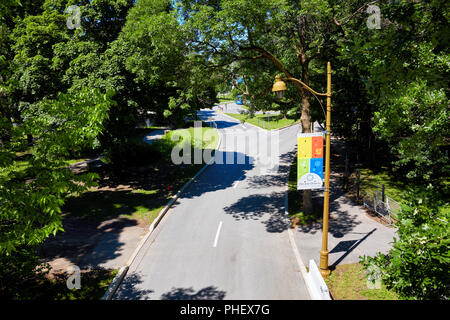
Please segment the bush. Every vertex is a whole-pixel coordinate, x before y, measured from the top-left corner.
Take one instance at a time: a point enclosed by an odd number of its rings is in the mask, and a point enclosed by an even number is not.
[[[450,295],[450,282],[449,269],[450,263],[448,222],[450,217],[450,211],[437,209],[440,204],[436,197],[437,192],[430,187],[421,193],[409,194],[409,204],[402,207],[402,212],[398,215],[399,221],[396,225],[398,229],[398,239],[394,239],[393,247],[388,254],[378,254],[375,258],[363,257],[362,262],[366,269],[376,266],[381,272],[381,276],[384,283],[398,293],[400,297],[410,299],[448,299]]]

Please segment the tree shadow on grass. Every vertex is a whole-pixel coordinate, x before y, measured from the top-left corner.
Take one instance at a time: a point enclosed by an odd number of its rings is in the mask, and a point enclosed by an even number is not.
[[[211,286],[195,291],[192,287],[188,288],[174,288],[169,292],[165,293],[161,296],[161,300],[223,300],[227,292],[219,290],[215,286]]]
[[[59,260],[51,264],[58,268],[60,267],[64,269],[69,262],[81,267],[96,266],[94,264],[104,264],[112,261],[121,255],[125,243],[119,239],[122,232],[127,228],[138,226],[138,219],[149,224],[156,214],[158,209],[167,202],[167,198],[161,197],[157,192],[149,194],[142,190],[135,192],[131,190],[117,190],[113,191],[99,190],[85,193],[77,197],[68,198],[64,207],[63,224],[64,232],[59,232],[54,236],[50,236],[39,249],[39,254],[45,262]]]
[[[109,284],[112,280],[114,276],[111,270],[104,269],[100,269],[91,270],[80,273],[80,288],[69,289],[67,286],[67,281],[71,275],[67,273],[59,273],[55,274],[50,278],[37,276],[36,278],[30,279],[24,283],[18,288],[16,288],[14,293],[15,297],[24,300],[36,300],[40,301],[59,300],[100,300],[106,291]],[[8,300],[14,297],[3,296],[0,294],[1,297]]]
[[[165,204],[168,200],[164,191],[161,195],[160,190],[122,190],[97,190],[86,192],[76,197],[68,198],[63,209],[69,215],[73,217],[77,217],[91,221],[102,221],[106,219],[122,216],[130,216],[136,213],[144,213],[160,207]]]

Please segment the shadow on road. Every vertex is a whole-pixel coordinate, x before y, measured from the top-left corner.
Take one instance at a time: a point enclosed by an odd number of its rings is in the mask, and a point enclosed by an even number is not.
[[[213,286],[209,286],[199,290],[197,292],[192,288],[174,288],[169,292],[165,293],[161,296],[161,300],[223,300],[226,294],[225,291],[221,291],[217,289],[217,288]]]
[[[220,121],[215,121],[216,124],[219,129],[223,129],[228,128],[239,125],[241,123],[237,122],[228,121],[222,120],[218,120]]]
[[[211,164],[197,181],[188,188],[180,198],[191,198],[198,197],[206,193],[226,189],[233,186],[236,181],[242,179],[248,171],[254,168],[253,158],[239,152],[233,152],[219,151],[216,156],[223,160],[222,163],[215,163]]]
[[[290,161],[295,153],[293,150],[284,154],[280,155],[278,170],[275,174],[257,175],[247,179],[247,189],[260,189],[267,188],[268,192],[261,194],[254,194],[241,198],[235,203],[223,209],[225,213],[230,214],[237,220],[261,220],[265,226],[267,232],[275,233],[279,233],[288,229],[290,225],[290,221],[285,214],[285,191],[274,191],[270,192],[271,188],[282,187],[287,183],[290,166]]]
[[[261,222],[265,224],[267,232],[282,232],[289,227],[289,222],[284,212],[284,205],[285,191],[280,192],[275,192],[268,194],[259,194],[247,196],[240,199],[232,205],[224,208],[225,213],[230,214],[237,220],[262,220],[266,217],[269,218]]]
[[[120,285],[120,286],[116,292],[113,297],[114,300],[142,300],[149,299],[149,295],[155,291],[149,290],[142,290],[137,287],[142,283],[141,276],[138,274],[134,273],[126,276],[123,280]]]

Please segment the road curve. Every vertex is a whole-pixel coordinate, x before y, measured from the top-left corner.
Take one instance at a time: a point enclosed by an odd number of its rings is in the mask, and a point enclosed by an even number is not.
[[[285,215],[285,193],[290,161],[294,155],[298,125],[278,131],[269,132],[235,121],[219,112],[211,110],[200,110],[199,115],[202,119],[216,122],[222,141],[217,156],[223,157],[225,163],[212,163],[176,202],[143,246],[134,260],[113,299],[225,299],[248,300],[271,299],[310,299],[288,238],[288,221]],[[254,148],[256,138],[265,139],[269,136],[278,137],[279,154],[271,153],[271,160],[280,160],[278,171],[259,162],[265,157],[260,150]],[[247,149],[240,149],[229,141],[244,141],[247,137]],[[238,159],[244,159],[245,163],[236,163]],[[234,165],[225,161],[234,159]]]

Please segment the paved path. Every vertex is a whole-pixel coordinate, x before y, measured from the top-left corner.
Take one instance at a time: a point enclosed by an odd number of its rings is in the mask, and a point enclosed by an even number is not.
[[[161,139],[164,135],[164,133],[165,129],[157,129],[152,131],[143,138],[144,141],[150,144],[155,140],[157,140]]]
[[[212,164],[172,207],[141,249],[115,295],[114,299],[309,299],[305,284],[298,267],[287,233],[289,224],[284,213],[284,204],[286,185],[292,151],[295,147],[298,125],[273,133],[267,132],[254,127],[243,125],[212,110],[202,110],[199,115],[204,119],[211,118],[215,121],[223,139],[217,156],[236,160],[245,159],[243,164]],[[254,146],[256,133],[260,134],[259,138],[279,135],[280,161],[279,172],[273,171],[271,166],[265,166],[258,161],[264,160],[263,153],[252,149],[242,151],[229,142],[235,139],[242,142],[246,134],[250,136],[248,146]]]

